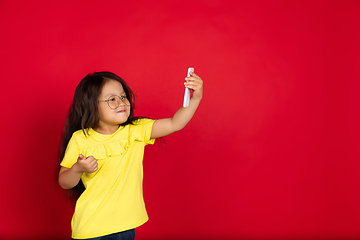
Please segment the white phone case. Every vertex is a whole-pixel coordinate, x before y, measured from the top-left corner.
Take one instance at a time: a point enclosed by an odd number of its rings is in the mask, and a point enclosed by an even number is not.
[[[185,88],[185,92],[184,96],[183,107],[187,107],[189,106],[190,98],[190,90],[189,88]],[[190,77],[190,72],[194,72],[194,68],[190,67],[188,69],[187,77]]]

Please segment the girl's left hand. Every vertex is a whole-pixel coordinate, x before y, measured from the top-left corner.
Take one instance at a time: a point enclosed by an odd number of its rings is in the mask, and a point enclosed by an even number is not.
[[[203,95],[203,82],[201,78],[196,74],[194,73],[190,73],[190,77],[187,77],[185,78],[186,82],[184,83],[185,87],[186,87],[193,90],[193,93],[192,98],[196,99],[201,100]]]

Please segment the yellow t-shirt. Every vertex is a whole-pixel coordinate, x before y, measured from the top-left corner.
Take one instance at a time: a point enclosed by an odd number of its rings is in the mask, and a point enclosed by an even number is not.
[[[76,162],[80,153],[86,157],[93,156],[98,162],[98,170],[93,173],[84,173],[81,178],[86,188],[77,201],[74,214],[72,220],[72,238],[78,239],[93,238],[110,234],[135,228],[145,223],[148,219],[143,198],[142,184],[143,178],[143,168],[142,163],[145,145],[149,144],[153,144],[155,140],[150,138],[152,127],[155,120],[147,119],[139,119],[132,125],[120,126],[116,132],[110,135],[106,135],[98,133],[92,129],[88,129],[88,136],[85,136],[82,130],[75,132],[69,142],[61,166],[69,168]]]

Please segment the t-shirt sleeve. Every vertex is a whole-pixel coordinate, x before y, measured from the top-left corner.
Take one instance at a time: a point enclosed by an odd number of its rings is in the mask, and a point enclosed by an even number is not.
[[[150,144],[154,144],[155,140],[156,139],[150,139],[152,130],[152,127],[155,121],[156,120],[146,118],[144,119],[139,119],[136,124],[139,129],[144,141],[145,145]]]
[[[67,168],[70,168],[76,163],[80,153],[80,150],[75,137],[74,134],[69,141],[64,157],[60,165]]]

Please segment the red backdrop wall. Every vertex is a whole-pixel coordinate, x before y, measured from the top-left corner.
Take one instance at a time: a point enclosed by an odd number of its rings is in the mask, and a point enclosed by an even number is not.
[[[187,68],[192,65],[204,81],[204,98],[195,116],[186,128],[147,148],[144,160],[144,195],[150,220],[136,231],[138,239],[360,239],[360,216],[359,105],[360,1],[219,1],[9,1],[0,1],[2,115],[1,120],[1,190],[0,239],[69,239],[72,210],[59,190],[55,190],[53,178],[60,138],[65,119],[76,85],[89,72],[106,70],[115,72],[127,81],[137,95],[136,114],[153,118],[169,117],[181,106],[184,92],[183,83]]]

